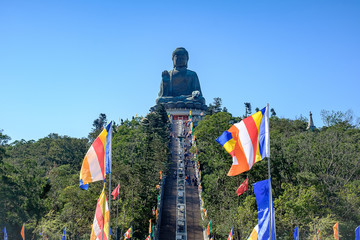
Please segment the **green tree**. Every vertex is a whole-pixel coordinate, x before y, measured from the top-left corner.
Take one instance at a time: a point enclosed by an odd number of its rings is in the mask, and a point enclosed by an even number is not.
[[[218,97],[217,97],[213,99],[213,103],[210,103],[207,110],[206,115],[211,115],[222,111],[222,99]],[[225,109],[226,111],[228,110],[226,109]]]
[[[91,132],[89,133],[88,137],[90,142],[92,143],[97,137],[101,132],[106,125],[107,123],[107,119],[106,114],[102,113],[100,113],[98,118],[93,121],[93,128]]]
[[[279,239],[292,239],[293,229],[299,224],[301,238],[310,240],[319,229],[323,239],[331,237],[333,224],[338,221],[342,227],[341,236],[347,239],[352,239],[354,235],[353,231],[360,219],[359,202],[354,198],[359,194],[360,158],[360,130],[347,118],[338,119],[328,126],[312,132],[306,131],[307,121],[302,118],[294,120],[285,119],[272,116],[270,120],[271,166],[274,205],[276,210],[277,235]],[[230,114],[220,112],[204,118],[195,130],[197,138],[197,149],[191,150],[198,153],[198,159],[201,165],[202,177],[203,196],[209,215],[214,224],[214,234],[216,238],[225,238],[227,229],[234,225],[235,235],[240,239],[244,239],[249,235],[257,220],[256,216],[257,210],[254,201],[252,188],[238,198],[235,194],[236,189],[245,177],[249,176],[250,184],[267,178],[267,163],[266,159],[255,164],[250,171],[235,177],[227,177],[226,174],[231,165],[231,157],[215,140],[223,131],[228,129],[234,122],[239,122],[240,118],[233,118]]]
[[[250,115],[251,115],[252,110],[251,103],[247,102],[244,103],[245,107],[245,117],[246,117]]]

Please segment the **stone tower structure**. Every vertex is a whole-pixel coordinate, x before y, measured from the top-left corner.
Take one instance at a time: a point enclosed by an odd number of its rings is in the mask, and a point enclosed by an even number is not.
[[[317,128],[315,126],[314,124],[311,111],[309,113],[309,120],[307,128],[307,130],[310,130],[312,131]]]

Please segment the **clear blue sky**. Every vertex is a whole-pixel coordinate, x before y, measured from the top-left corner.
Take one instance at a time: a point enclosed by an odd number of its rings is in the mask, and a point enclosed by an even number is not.
[[[161,72],[172,68],[171,53],[177,47],[185,47],[190,54],[189,69],[196,71],[199,77],[203,94],[209,104],[216,97],[221,97],[228,110],[236,116],[244,115],[244,102],[251,102],[253,109],[262,107],[269,103],[279,116],[291,119],[308,115],[312,110],[315,125],[322,126],[320,115],[322,109],[340,111],[353,110],[355,116],[360,117],[360,0],[318,0],[270,1],[266,0],[202,1],[120,1],[68,0],[56,1],[2,0],[0,4],[0,88],[1,103],[0,128],[14,140],[36,140],[52,133],[80,138],[86,137],[91,130],[93,121],[103,112],[109,120],[128,119],[137,114],[144,116],[155,103],[161,80]]]

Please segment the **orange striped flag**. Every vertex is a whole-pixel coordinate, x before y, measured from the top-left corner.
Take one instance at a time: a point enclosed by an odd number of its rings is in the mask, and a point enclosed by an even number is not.
[[[124,239],[130,239],[132,236],[132,226],[125,232],[124,237]]]
[[[84,158],[81,169],[80,174],[80,188],[86,190],[88,189],[88,183],[97,181],[104,180],[106,175],[111,172],[111,156],[112,134],[112,121],[103,130],[95,140],[89,149]]]
[[[233,125],[219,137],[215,140],[224,147],[227,152],[233,157],[233,163],[228,173],[228,176],[235,176],[251,169],[256,162],[261,161],[265,157],[270,157],[270,147],[269,124],[269,117],[268,106],[254,114]]]
[[[247,240],[257,240],[259,228],[257,224],[251,233]]]
[[[104,235],[104,240],[110,239],[109,238],[109,210],[107,200],[105,194],[105,185],[100,196],[97,203],[94,220],[92,226],[92,230],[90,240],[102,239],[102,235]]]

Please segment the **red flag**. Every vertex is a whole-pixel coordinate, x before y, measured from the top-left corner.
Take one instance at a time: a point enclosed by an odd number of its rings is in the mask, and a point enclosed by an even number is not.
[[[116,198],[119,194],[119,184],[113,191],[111,194],[113,196],[113,200],[117,199]]]
[[[238,196],[239,196],[245,192],[247,189],[248,191],[248,178],[246,178],[244,182],[240,185],[236,192]]]

